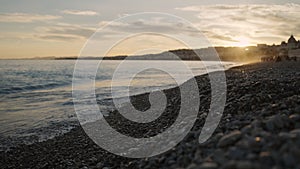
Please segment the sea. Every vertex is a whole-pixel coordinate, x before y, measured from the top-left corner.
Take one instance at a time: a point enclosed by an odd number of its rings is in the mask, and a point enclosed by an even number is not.
[[[75,60],[0,60],[0,150],[7,150],[11,147],[21,144],[29,144],[46,140],[65,133],[69,131],[76,126],[80,125],[74,109],[72,93],[72,83],[75,65],[80,63]],[[128,94],[133,95],[180,86],[168,72],[155,69],[142,70],[132,78],[127,73],[131,71],[123,71],[119,72],[119,78],[114,78],[114,83],[118,86],[113,90],[118,94],[113,96],[121,98]],[[105,60],[100,62],[96,73],[95,82],[95,88],[96,98],[100,108],[104,115],[108,115],[113,108],[112,96],[111,92],[113,75],[122,61]],[[209,72],[227,69],[241,64],[232,62],[198,61],[180,61],[183,64],[187,66],[194,76],[205,74]],[[179,61],[151,60],[132,60],[127,63],[128,67],[127,70],[134,70],[150,64],[165,66],[172,70],[172,74],[184,77],[186,72],[177,67]],[[80,60],[85,65],[94,64],[99,60]],[[125,82],[130,80],[130,86]]]

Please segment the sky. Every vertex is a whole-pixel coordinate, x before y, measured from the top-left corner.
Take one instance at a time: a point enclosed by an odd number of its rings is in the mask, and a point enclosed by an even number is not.
[[[287,40],[291,34],[300,39],[300,0],[226,0],[211,0],[207,1],[191,0],[153,0],[149,1],[133,0],[91,0],[87,1],[77,0],[53,0],[49,1],[43,0],[0,0],[0,58],[17,58],[77,56],[81,53],[83,49],[89,47],[94,49],[88,54],[97,56],[104,55],[127,55],[180,48],[200,48],[210,46],[244,46],[255,45],[260,43],[277,44]],[[209,44],[199,43],[193,39],[206,37]],[[137,14],[138,13],[149,12],[164,13],[160,16],[156,14],[150,15]],[[86,46],[92,41],[97,41],[96,46]],[[95,32],[96,36],[91,37]],[[124,35],[129,36],[124,39]]]

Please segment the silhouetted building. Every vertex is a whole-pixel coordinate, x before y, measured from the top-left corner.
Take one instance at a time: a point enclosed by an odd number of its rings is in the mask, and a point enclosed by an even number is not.
[[[293,35],[290,35],[292,36],[288,39],[287,44],[284,40],[281,44],[281,48],[284,48],[289,50],[296,49],[300,47],[300,41],[297,41]]]
[[[290,50],[288,54],[289,58],[291,58],[293,60],[299,60],[300,58],[300,49],[293,49],[295,50]]]
[[[267,48],[264,44],[260,44],[256,46],[262,51],[263,55],[262,54],[261,59],[262,61],[266,61],[291,60],[297,60],[297,58],[300,58],[300,41],[297,41],[295,37],[292,34],[286,43],[286,41],[282,41],[280,45],[276,45],[268,46],[267,44]]]

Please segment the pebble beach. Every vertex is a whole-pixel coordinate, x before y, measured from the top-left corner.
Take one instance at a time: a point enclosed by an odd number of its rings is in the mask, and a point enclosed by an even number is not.
[[[210,87],[208,75],[194,77],[198,84],[201,101],[197,120],[188,135],[174,148],[162,154],[153,157],[138,159],[128,158],[115,155],[103,149],[97,145],[88,137],[80,126],[63,135],[41,142],[34,143],[30,145],[22,145],[0,152],[0,168],[46,168],[119,169],[213,169],[262,169],[266,168],[275,169],[295,169],[300,168],[300,68],[299,61],[255,63],[231,68],[225,72],[227,80],[227,100],[222,118],[212,137],[203,144],[199,144],[198,139],[210,107]],[[166,95],[171,104],[158,119],[150,123],[140,124],[130,122],[119,115],[117,111],[111,112],[105,120],[120,132],[138,138],[154,136],[170,126],[176,119],[180,103],[180,92],[178,87],[163,91]],[[132,104],[139,110],[146,110],[150,106],[147,100],[149,93],[131,97]]]

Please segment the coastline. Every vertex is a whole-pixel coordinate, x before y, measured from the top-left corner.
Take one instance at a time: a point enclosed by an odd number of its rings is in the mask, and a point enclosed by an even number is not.
[[[73,61],[53,61],[49,62],[39,61],[25,61],[22,69],[29,75],[46,68],[50,68],[50,65],[55,65],[59,68],[55,72],[56,76],[52,77],[52,82],[49,83],[43,79],[47,78],[47,71],[53,72],[51,70],[43,71],[44,73],[29,79],[19,77],[20,81],[25,81],[28,83],[24,85],[20,83],[1,85],[8,88],[0,88],[3,95],[2,100],[3,109],[0,118],[5,121],[1,123],[0,146],[0,151],[5,151],[12,147],[22,144],[31,144],[35,142],[40,142],[68,132],[72,127],[80,125],[74,111],[72,96],[72,84],[73,65]],[[130,94],[133,95],[143,94],[150,91],[157,91],[176,87],[171,78],[161,78],[163,73],[158,73],[156,80],[141,76],[134,79],[139,82],[137,85],[133,84]],[[97,100],[105,115],[112,110],[112,103],[110,91],[106,86],[110,85],[105,80],[111,79],[100,73],[99,78],[95,83],[100,87],[96,89],[97,95]],[[205,68],[202,68],[202,62],[182,61],[189,65],[194,72],[194,76],[205,74]],[[1,73],[8,76],[4,78],[2,84],[11,80],[11,77],[18,76],[13,69],[9,69]],[[119,61],[106,61],[105,65],[112,65],[103,68],[105,72],[108,68],[108,72],[115,65],[119,64]],[[213,71],[219,69],[215,62],[207,62],[207,69]],[[149,64],[154,64],[158,61],[148,61],[152,63],[141,61],[133,61],[132,65]],[[116,98],[122,100],[125,94],[124,89],[120,88]],[[2,65],[8,64],[12,68],[20,63],[14,61],[12,62],[3,62]],[[225,70],[237,64],[230,62],[224,62]],[[10,114],[13,113],[17,114],[24,113],[24,116],[19,116],[15,117],[6,115],[6,113]],[[165,63],[172,64],[176,63],[176,61],[162,61]],[[30,67],[36,64],[41,65],[32,70]],[[92,117],[83,123],[94,121]],[[27,99],[21,99],[29,95],[34,96]],[[29,104],[29,109],[23,107],[20,105],[26,105]],[[55,100],[55,102],[49,102],[46,100]],[[33,102],[37,106],[31,106]],[[17,108],[20,111],[13,111]],[[41,79],[45,82],[40,83]],[[180,73],[180,70],[174,70]],[[104,84],[101,83],[104,78]],[[86,61],[87,63],[94,61]],[[39,125],[35,125],[37,121]],[[47,113],[51,111],[54,113]],[[59,98],[54,97],[59,96]]]
[[[262,168],[274,166],[285,167],[300,167],[300,163],[297,159],[300,155],[300,105],[299,101],[300,71],[299,62],[288,62],[272,63],[274,62],[252,64],[234,67],[226,71],[228,92],[226,105],[222,120],[214,134],[206,143],[199,145],[198,137],[205,120],[206,114],[209,108],[210,94],[209,80],[206,74],[196,77],[200,90],[201,102],[198,118],[192,130],[181,143],[171,150],[161,155],[145,159],[131,159],[115,155],[105,151],[92,142],[83,131],[81,127],[77,127],[68,133],[43,142],[35,143],[31,145],[21,145],[7,152],[0,152],[0,165],[5,168],[105,168],[191,168],[210,166],[212,168],[241,168],[246,166],[252,168]],[[123,126],[114,126],[120,131],[135,137],[150,137],[160,132],[163,127],[168,127],[176,118],[176,104],[172,104],[175,106],[169,107],[158,121],[140,126],[121,119],[116,112],[112,112],[114,118],[106,119],[113,124],[118,119],[125,123]],[[132,97],[132,103],[140,110],[147,109],[149,103],[145,100],[148,94],[142,94]],[[179,91],[177,87],[164,90],[168,98],[173,98],[174,103],[178,103],[179,99]],[[133,132],[132,128],[138,129]]]

